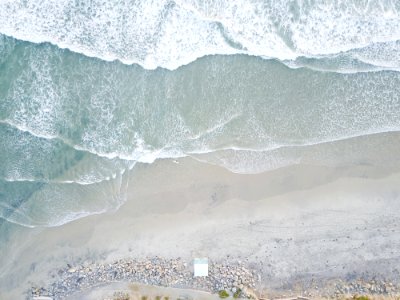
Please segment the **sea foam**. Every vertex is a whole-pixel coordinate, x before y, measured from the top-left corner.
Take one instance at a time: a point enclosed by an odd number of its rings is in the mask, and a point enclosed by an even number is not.
[[[97,0],[87,1],[47,0],[42,1],[18,0],[3,0],[0,4],[0,32],[16,38],[37,43],[46,42],[81,53],[106,60],[118,60],[127,64],[139,64],[146,69],[154,69],[160,67],[173,70],[202,56],[216,54],[245,54],[288,61],[292,62],[301,57],[316,58],[328,58],[341,54],[356,61],[367,62],[371,69],[399,69],[398,55],[400,48],[400,5],[398,1],[375,1],[366,3],[357,0],[313,2],[293,1],[244,0],[236,1],[224,0],[214,1],[186,0],[114,1],[110,2]],[[340,67],[333,71],[342,71]]]

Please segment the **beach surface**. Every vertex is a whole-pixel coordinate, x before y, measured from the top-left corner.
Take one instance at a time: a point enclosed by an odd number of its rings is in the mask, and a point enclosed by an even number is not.
[[[62,277],[57,271],[87,264],[107,264],[122,259],[143,261],[156,257],[163,259],[179,259],[187,265],[188,278],[177,284],[154,280],[155,284],[193,288],[190,268],[194,257],[208,257],[211,263],[230,265],[241,264],[255,274],[255,290],[273,293],[296,291],[305,294],[334,278],[348,283],[357,280],[384,280],[396,286],[399,277],[400,225],[398,221],[400,209],[400,173],[395,161],[399,135],[395,133],[382,136],[370,136],[369,140],[377,138],[387,153],[369,151],[363,163],[342,166],[310,165],[301,164],[258,174],[235,174],[221,167],[200,162],[192,158],[159,160],[152,164],[139,164],[130,175],[126,203],[116,211],[83,218],[59,227],[45,228],[29,228],[8,224],[12,233],[1,257],[0,294],[2,299],[14,299],[28,294],[32,286],[48,287]],[[202,288],[211,292],[226,287],[222,286],[206,286]],[[69,292],[81,289],[77,283]],[[349,142],[360,146],[363,141]]]
[[[136,284],[147,291],[173,288],[171,299],[192,291],[188,298],[215,297],[220,291],[239,298],[348,297],[359,295],[400,297],[400,1],[384,1],[186,0],[71,1],[67,0],[0,0],[0,300],[110,298]],[[194,279],[194,258],[209,259],[209,277]]]

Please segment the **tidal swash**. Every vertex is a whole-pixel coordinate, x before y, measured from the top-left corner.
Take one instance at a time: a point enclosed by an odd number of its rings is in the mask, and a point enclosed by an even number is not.
[[[56,226],[83,216],[118,208],[124,201],[127,173],[134,172],[136,163],[152,163],[157,159],[191,156],[202,161],[223,166],[234,172],[255,173],[306,162],[331,163],[345,158],[314,150],[315,145],[327,144],[334,150],[336,142],[352,138],[400,130],[400,1],[271,1],[239,0],[202,1],[166,0],[134,1],[0,0],[0,216],[3,221],[29,226]]]

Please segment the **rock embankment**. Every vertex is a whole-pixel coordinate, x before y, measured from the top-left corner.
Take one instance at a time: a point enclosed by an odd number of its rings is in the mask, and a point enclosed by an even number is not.
[[[237,297],[247,297],[252,295],[252,290],[256,287],[257,279],[256,272],[250,270],[240,263],[234,265],[221,263],[209,263],[209,276],[205,277],[193,277],[193,262],[188,262],[179,258],[175,259],[162,259],[158,257],[141,261],[133,259],[125,259],[106,264],[98,263],[85,263],[78,265],[71,265],[69,264],[53,273],[54,281],[47,286],[36,286],[32,287],[28,295],[28,299],[41,296],[51,297],[51,299],[62,299],[78,291],[107,283],[116,282],[135,282],[145,284],[169,287],[186,288],[203,290],[215,293],[224,290]]]

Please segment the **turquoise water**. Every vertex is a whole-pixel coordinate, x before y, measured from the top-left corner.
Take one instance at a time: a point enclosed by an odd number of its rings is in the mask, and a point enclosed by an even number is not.
[[[128,171],[134,169],[136,162],[151,163],[157,159],[191,156],[207,162],[219,164],[235,172],[257,173],[299,163],[312,145],[342,140],[354,137],[400,130],[400,5],[398,1],[367,2],[359,1],[329,2],[287,1],[144,1],[107,3],[100,1],[58,1],[46,0],[39,3],[32,1],[3,1],[0,6],[0,216],[4,220],[27,226],[55,226],[91,214],[116,209],[123,203]],[[340,163],[340,154],[334,159]]]

